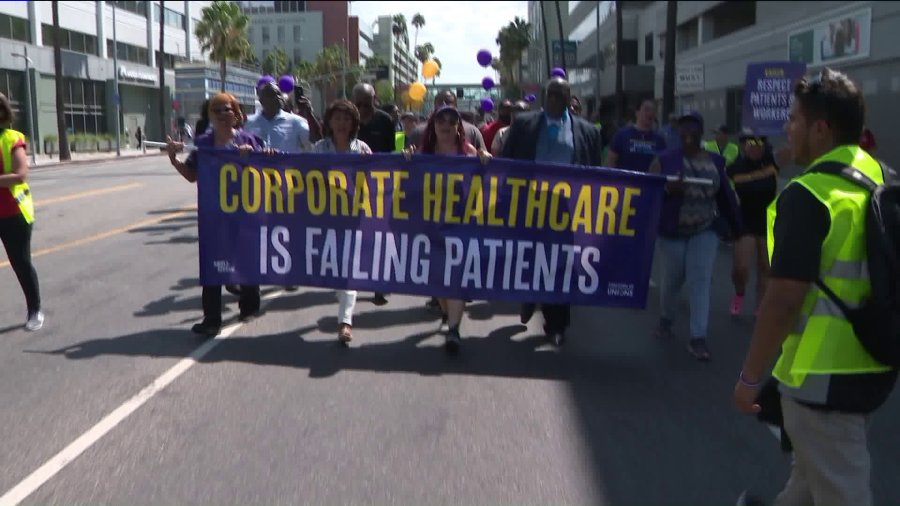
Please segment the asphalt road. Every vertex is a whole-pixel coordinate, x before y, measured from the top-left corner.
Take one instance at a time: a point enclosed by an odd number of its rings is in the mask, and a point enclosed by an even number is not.
[[[516,306],[473,302],[464,323],[462,355],[446,357],[436,332],[438,322],[419,297],[392,296],[388,306],[375,307],[365,293],[358,304],[352,348],[335,346],[336,302],[332,291],[308,288],[292,294],[270,287],[265,315],[255,321],[228,329],[229,337],[204,344],[188,331],[200,315],[194,187],[181,179],[161,156],[154,158],[35,170],[31,177],[39,215],[33,243],[47,318],[44,330],[31,334],[19,329],[25,318],[24,300],[9,266],[0,267],[0,281],[9,294],[0,303],[0,495],[26,489],[24,504],[299,504],[731,504],[746,487],[772,499],[787,477],[789,461],[765,427],[733,411],[730,394],[751,332],[752,319],[728,316],[730,252],[723,248],[716,267],[711,333],[712,363],[699,363],[686,354],[683,339],[661,343],[652,336],[657,304],[654,289],[646,312],[577,308],[567,345],[559,351],[543,344],[538,316],[526,327],[519,325]],[[873,420],[870,445],[874,464],[873,484],[877,504],[898,504],[900,400],[895,396]],[[236,316],[236,301],[228,296],[228,316]],[[687,329],[684,320],[675,328],[683,338]]]

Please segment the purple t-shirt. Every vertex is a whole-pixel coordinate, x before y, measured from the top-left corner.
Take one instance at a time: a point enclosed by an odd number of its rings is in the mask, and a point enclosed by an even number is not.
[[[629,126],[619,130],[615,135],[609,149],[618,155],[617,168],[634,171],[647,172],[655,157],[666,148],[665,140],[660,134],[653,130],[647,131],[640,130],[633,126]]]
[[[253,147],[254,151],[262,149],[263,143],[258,137],[248,132],[241,129],[237,129],[233,140],[232,149],[237,149],[238,146],[245,145],[249,145]],[[214,135],[211,131],[197,137],[194,144],[197,148],[204,147],[215,147]],[[197,170],[197,151],[193,150],[184,162],[187,167],[193,170]]]

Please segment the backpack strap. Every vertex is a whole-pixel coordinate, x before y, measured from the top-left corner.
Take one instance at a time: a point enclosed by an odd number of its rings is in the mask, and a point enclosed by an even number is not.
[[[871,192],[875,191],[879,185],[859,169],[837,161],[824,161],[810,168],[809,171],[836,175],[867,189]],[[882,164],[882,171],[886,173],[886,166]]]

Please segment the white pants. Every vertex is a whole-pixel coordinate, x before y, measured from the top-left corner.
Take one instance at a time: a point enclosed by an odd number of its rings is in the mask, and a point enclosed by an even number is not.
[[[340,290],[335,293],[339,303],[338,312],[338,318],[339,324],[343,324],[352,325],[353,313],[357,297],[357,291],[352,291]]]

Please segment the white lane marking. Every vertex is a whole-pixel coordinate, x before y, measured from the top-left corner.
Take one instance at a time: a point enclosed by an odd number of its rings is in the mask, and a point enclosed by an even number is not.
[[[149,400],[173,382],[198,362],[220,343],[227,339],[243,326],[244,322],[237,322],[222,329],[219,335],[205,342],[191,353],[113,411],[16,485],[0,497],[0,506],[14,506],[19,504],[106,435],[130,415],[136,411]],[[282,295],[285,291],[279,290],[263,296],[261,300],[267,302]],[[261,308],[266,304],[261,304]]]

